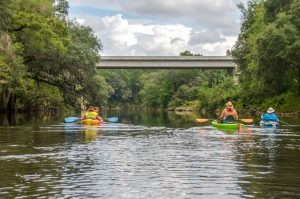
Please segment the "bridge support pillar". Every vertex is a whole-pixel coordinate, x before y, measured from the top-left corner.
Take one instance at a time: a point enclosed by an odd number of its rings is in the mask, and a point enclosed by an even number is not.
[[[231,68],[229,69],[227,69],[227,71],[228,75],[233,76],[234,76],[235,72],[235,70]]]
[[[233,76],[233,77],[235,84],[238,84],[239,80],[239,76],[240,74],[237,70],[236,68],[232,69],[227,69],[227,73],[231,76]]]

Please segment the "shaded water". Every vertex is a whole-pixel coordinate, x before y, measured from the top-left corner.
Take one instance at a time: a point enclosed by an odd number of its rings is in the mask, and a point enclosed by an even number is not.
[[[269,129],[261,129],[256,126],[247,126],[245,131],[241,132],[218,130],[206,124],[198,124],[193,122],[198,115],[177,115],[173,113],[146,113],[110,113],[120,116],[121,123],[106,123],[100,126],[85,126],[78,124],[65,124],[61,122],[63,117],[43,117],[42,121],[30,118],[21,120],[14,126],[6,125],[0,128],[0,198],[158,198],[300,198],[300,131],[299,126],[285,126],[276,131]],[[298,120],[293,120],[288,123],[299,124]]]

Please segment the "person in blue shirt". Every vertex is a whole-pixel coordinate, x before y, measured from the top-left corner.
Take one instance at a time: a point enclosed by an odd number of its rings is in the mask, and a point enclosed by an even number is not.
[[[267,114],[263,114],[261,119],[265,121],[272,121],[279,122],[279,120],[276,114],[274,114],[275,110],[275,108],[274,110],[271,106],[267,111]]]
[[[270,109],[269,107],[266,114],[262,114],[261,119],[262,119],[261,124],[264,123],[269,123],[269,122],[279,125],[279,120],[276,114],[275,113],[275,108],[274,110],[271,106]]]

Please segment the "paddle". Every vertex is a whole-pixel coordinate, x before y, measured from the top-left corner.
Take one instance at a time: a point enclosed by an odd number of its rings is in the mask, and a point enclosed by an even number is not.
[[[253,119],[237,119],[245,123],[249,124],[253,123]]]
[[[84,118],[76,117],[66,117],[65,119],[64,117],[64,122],[67,123],[73,123],[83,119]],[[111,117],[109,118],[105,118],[103,119],[109,122],[113,122],[112,123],[118,122],[118,117]]]
[[[107,118],[103,119],[109,121],[107,122],[112,122],[113,123],[118,122],[119,118],[117,117],[109,117],[111,118]]]
[[[202,119],[198,118],[200,119],[196,119],[196,121],[202,123],[207,122],[212,119]]]
[[[238,121],[241,121],[245,123],[249,124],[253,123],[253,119],[238,119]],[[209,119],[205,118],[199,119],[201,118],[197,119],[196,120],[196,121],[201,123],[208,122],[210,120],[215,120],[213,119]]]
[[[66,117],[65,119],[64,117],[64,122],[67,123],[73,123],[77,121],[83,119],[79,117]]]

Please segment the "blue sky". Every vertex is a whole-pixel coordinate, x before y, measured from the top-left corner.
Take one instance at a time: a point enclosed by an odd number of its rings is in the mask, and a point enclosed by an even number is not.
[[[96,35],[101,41],[103,45],[102,55],[178,55],[182,51],[189,50],[194,53],[206,55],[225,55],[227,49],[231,49],[236,41],[239,32],[240,24],[240,13],[235,4],[239,2],[246,3],[246,0],[142,0],[69,0],[70,6],[70,19],[76,19],[79,23],[92,27]]]

